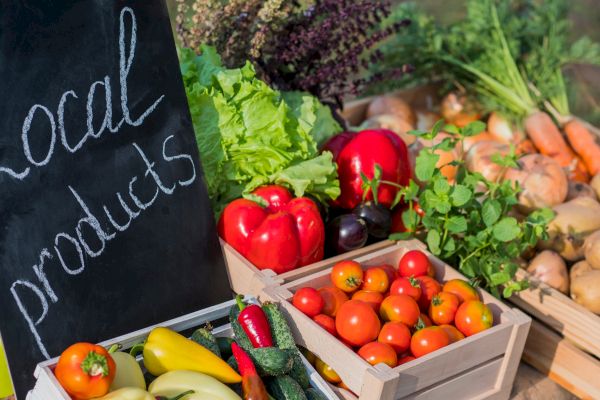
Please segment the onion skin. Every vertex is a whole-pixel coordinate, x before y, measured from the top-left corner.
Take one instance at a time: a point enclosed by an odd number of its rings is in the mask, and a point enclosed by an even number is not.
[[[441,113],[446,122],[460,127],[464,127],[470,123],[479,120],[481,116],[475,109],[472,104],[468,102],[466,97],[457,93],[451,92],[443,98],[441,105]]]
[[[372,117],[366,120],[361,126],[361,128],[368,129],[386,129],[394,132],[408,145],[409,145],[416,141],[416,136],[407,134],[408,131],[414,130],[414,126],[408,121],[394,114],[380,114]]]
[[[402,119],[414,127],[416,125],[417,119],[415,112],[409,104],[404,100],[402,98],[390,95],[382,95],[374,98],[369,105],[366,112],[366,118],[369,119],[375,116],[385,114],[390,114]]]
[[[481,141],[473,145],[469,150],[466,156],[466,166],[469,171],[481,173],[486,179],[493,182],[498,180],[503,169],[503,167],[491,161],[491,159],[494,154],[500,154],[504,155],[509,153],[510,149],[507,145],[494,141],[487,140],[489,141]]]
[[[514,182],[518,182],[523,191],[519,194],[519,209],[523,212],[527,213],[536,209],[555,206],[564,202],[568,193],[568,183],[566,175],[564,171],[557,162],[546,156],[538,154],[531,154],[525,156],[518,160],[520,168],[511,168],[505,173],[504,178]]]

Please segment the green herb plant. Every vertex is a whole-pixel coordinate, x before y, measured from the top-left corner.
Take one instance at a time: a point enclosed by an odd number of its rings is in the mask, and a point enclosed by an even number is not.
[[[507,180],[490,181],[480,174],[468,171],[462,157],[448,164],[457,167],[455,182],[450,182],[436,166],[439,159],[438,150],[448,151],[458,146],[462,150],[465,138],[476,135],[485,129],[483,122],[474,122],[461,129],[438,121],[430,132],[414,131],[410,133],[428,140],[434,139],[442,130],[449,135],[436,145],[424,148],[416,158],[415,175],[422,184],[418,185],[413,181],[406,187],[399,188],[396,203],[404,201],[408,206],[401,216],[407,232],[391,234],[390,240],[403,240],[415,235],[425,241],[431,253],[439,257],[450,265],[457,266],[462,273],[471,279],[472,283],[487,289],[496,296],[510,297],[513,293],[528,288],[528,282],[516,279],[515,275],[519,266],[516,261],[521,254],[535,245],[539,240],[547,238],[546,226],[554,216],[550,209],[542,209],[535,211],[522,220],[511,215],[512,208],[518,203],[519,186]],[[500,176],[510,168],[520,168],[514,148],[507,156],[497,155],[491,160],[504,168]],[[386,181],[377,181],[377,173],[373,180],[363,179],[366,189],[376,188],[380,184],[394,184]],[[418,214],[413,206],[416,201],[425,213]]]

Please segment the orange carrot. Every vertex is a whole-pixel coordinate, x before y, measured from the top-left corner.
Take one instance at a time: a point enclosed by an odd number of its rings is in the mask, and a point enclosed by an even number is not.
[[[591,175],[597,175],[600,171],[600,137],[589,130],[585,125],[585,124],[575,118],[574,118],[565,124],[563,128],[569,142],[572,147],[575,151],[583,160]]]
[[[589,182],[589,176],[586,166],[565,141],[561,133],[548,114],[538,111],[528,116],[525,120],[525,129],[533,144],[537,147],[541,154],[551,157],[561,165],[561,167],[568,169],[569,179],[581,182]]]

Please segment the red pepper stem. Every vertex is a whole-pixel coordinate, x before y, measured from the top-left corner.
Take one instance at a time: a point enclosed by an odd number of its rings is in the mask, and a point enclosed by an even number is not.
[[[246,308],[246,304],[243,301],[243,296],[241,295],[237,295],[236,298],[236,302],[240,310],[241,311],[242,311]]]

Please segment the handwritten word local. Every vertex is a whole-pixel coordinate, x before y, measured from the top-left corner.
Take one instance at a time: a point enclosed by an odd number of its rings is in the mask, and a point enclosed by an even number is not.
[[[44,270],[45,264],[49,260],[57,260],[68,275],[78,275],[86,269],[86,255],[93,258],[102,256],[108,242],[116,238],[118,233],[126,231],[134,219],[139,218],[142,212],[152,206],[160,194],[172,195],[178,187],[190,186],[197,177],[193,159],[189,154],[175,154],[176,145],[174,135],[163,138],[160,163],[184,163],[188,165],[189,173],[175,182],[164,182],[156,171],[156,164],[137,143],[132,143],[132,150],[139,156],[140,164],[145,166],[143,178],[151,177],[156,187],[153,196],[148,199],[140,199],[135,192],[138,176],[134,176],[130,179],[127,194],[134,206],[129,206],[119,191],[116,196],[124,212],[118,213],[127,216],[126,220],[118,222],[111,211],[104,204],[102,208],[113,229],[109,229],[103,226],[74,187],[68,184],[68,190],[85,215],[78,221],[73,233],[64,232],[56,233],[52,251],[45,247],[40,251],[38,263],[32,267],[38,282],[21,279],[13,282],[10,289],[18,308],[25,320],[43,356],[50,358],[37,327],[46,319],[51,303],[56,303],[60,300]],[[126,124],[133,127],[141,126],[146,118],[155,111],[164,98],[163,94],[137,118],[132,117],[129,106],[127,79],[134,61],[137,38],[137,28],[135,14],[131,8],[125,6],[120,13],[119,52],[119,77],[121,108],[123,117],[117,124],[113,124],[111,82],[108,76],[90,86],[87,98],[87,133],[76,143],[71,142],[66,131],[64,117],[65,105],[70,98],[78,98],[73,90],[65,91],[58,104],[57,119],[46,106],[38,104],[31,107],[23,123],[22,134],[23,153],[33,167],[45,167],[50,161],[54,152],[58,130],[63,147],[71,153],[79,151],[87,141],[93,138],[97,139],[107,130],[115,134]],[[29,146],[29,137],[32,120],[38,116],[48,119],[51,128],[49,145],[44,156],[34,157]],[[93,100],[98,87],[104,87],[106,107],[105,115],[101,125],[96,131],[93,126]],[[28,166],[20,171],[0,165],[0,173],[5,173],[18,180],[25,181],[32,167]],[[37,317],[24,305],[32,303],[23,301],[26,294],[39,301],[41,312]],[[78,264],[69,266],[63,256],[65,249],[78,256]],[[125,43],[125,22],[127,15],[131,22],[129,46]],[[88,235],[93,231],[93,241]]]

